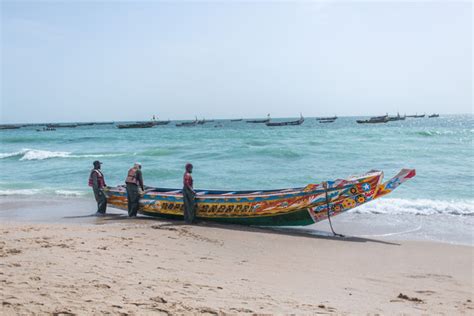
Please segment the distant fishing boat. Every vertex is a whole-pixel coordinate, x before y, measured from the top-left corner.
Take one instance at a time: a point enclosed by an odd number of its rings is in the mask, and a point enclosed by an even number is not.
[[[203,120],[199,120],[197,123],[198,125],[202,125],[206,123],[214,122],[214,120],[210,120],[202,119]]]
[[[370,119],[366,120],[357,120],[356,122],[360,124],[373,124],[382,123],[386,123],[389,121],[388,116],[389,115],[383,115],[385,116],[371,117]]]
[[[38,129],[35,131],[40,132],[53,131],[57,131],[56,130],[55,128],[47,127],[43,127],[42,129]]]
[[[325,120],[331,121],[331,120],[333,121],[337,119],[338,117],[336,116],[332,116],[334,117],[316,117],[316,120],[323,121],[327,121]]]
[[[248,120],[245,122],[250,123],[266,123],[270,122],[270,114],[268,114],[267,117],[267,119],[253,120]]]
[[[152,122],[154,126],[157,126],[166,125],[170,123],[170,120],[166,120],[168,121],[154,121]]]
[[[116,122],[94,122],[93,125],[111,125],[115,123]]]
[[[421,118],[425,117],[425,114],[421,115],[414,114],[416,115],[408,115],[405,117],[410,118]]]
[[[300,113],[300,119],[295,121],[277,122],[269,122],[265,123],[267,127],[268,126],[289,126],[300,125],[304,122],[304,118]]]
[[[78,124],[47,124],[46,127],[51,128],[74,128],[78,127]]]
[[[439,117],[439,114],[433,114],[428,116],[430,118],[435,118]]]
[[[232,119],[229,121],[234,122],[238,122],[244,120],[242,119]]]
[[[17,129],[21,128],[21,126],[17,125],[0,125],[0,130],[4,130]]]
[[[319,120],[319,123],[331,123],[335,122],[335,120]]]
[[[392,117],[388,117],[388,121],[395,121],[404,120],[406,119],[406,115],[404,116],[400,116],[399,112],[398,114],[397,112],[397,116]]]
[[[87,122],[85,123],[77,123],[77,126],[91,126],[95,124],[92,122]]]
[[[153,124],[153,126],[157,126],[166,125],[170,123],[170,120],[165,121],[161,121],[157,119],[157,116],[153,115],[151,121]]]
[[[197,117],[194,121],[188,122],[177,123],[176,126],[177,127],[187,127],[196,126],[198,123]]]
[[[386,195],[390,193],[401,184],[416,175],[416,171],[412,169],[403,169],[393,178],[383,183],[383,171],[371,171],[363,175],[315,184],[310,184],[304,187],[274,190],[230,191],[202,190],[196,190],[197,218],[202,220],[247,225],[272,226],[300,226],[309,225],[339,214]],[[174,189],[147,187],[140,199],[139,213],[145,215],[168,218],[183,219],[183,195],[181,189]],[[105,192],[109,206],[127,211],[127,197],[125,185],[115,187],[106,187]]]
[[[153,122],[137,122],[135,123],[125,124],[121,124],[117,125],[117,128],[122,129],[141,128],[150,128],[154,126],[155,126]]]

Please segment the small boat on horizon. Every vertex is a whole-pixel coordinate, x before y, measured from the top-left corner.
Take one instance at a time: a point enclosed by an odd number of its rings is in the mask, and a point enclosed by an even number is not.
[[[123,124],[119,124],[118,123],[117,128],[122,129],[141,128],[151,128],[154,126],[155,126],[153,122],[135,122],[137,123]]]
[[[404,120],[406,119],[406,115],[402,116],[399,115],[401,114],[397,113],[397,116],[391,117],[389,116],[387,117],[389,121],[397,121]]]
[[[166,125],[170,123],[170,120],[166,120],[168,121],[152,121],[153,125],[156,126]]]
[[[332,116],[334,117],[316,117],[316,120],[323,121],[334,121],[339,117],[335,116]]]
[[[362,124],[373,124],[382,123],[386,123],[389,121],[388,116],[389,115],[386,115],[382,116],[372,117],[367,120],[356,120],[357,123]]]
[[[206,120],[204,117],[203,119],[198,121],[197,124],[200,125],[204,125],[206,123],[214,122],[214,120]]]
[[[431,114],[433,115],[429,115],[428,118],[438,118],[439,116],[439,114]]]
[[[166,125],[170,123],[170,122],[169,118],[167,121],[162,121],[158,120],[158,117],[154,115],[153,114],[151,121],[152,122],[154,126]]]
[[[75,128],[79,126],[78,124],[68,124],[64,123],[66,124],[47,124],[46,127],[51,128]]]
[[[244,120],[242,118],[240,119],[232,119],[229,121],[234,122],[238,122]]]
[[[0,130],[5,130],[18,129],[22,127],[19,125],[12,125],[6,124],[4,125],[0,125]]]
[[[416,175],[416,171],[412,169],[402,169],[396,176],[383,183],[383,172],[374,170],[360,176],[356,176],[324,182],[317,184],[309,184],[303,187],[274,190],[257,190],[235,191],[207,190],[196,190],[196,217],[201,220],[244,225],[269,226],[302,226],[309,225],[342,213],[388,194],[404,182]],[[183,201],[183,194],[181,189],[146,187],[144,194],[140,197],[138,213],[150,216],[175,219],[182,219],[184,206]],[[114,187],[105,187],[108,205],[127,211],[127,194],[124,184]]]
[[[93,125],[111,125],[115,124],[115,122],[94,122]]]
[[[421,115],[420,115],[414,114],[416,115],[406,115],[407,118],[421,118],[425,117],[425,114]]]
[[[194,121],[188,122],[184,122],[175,124],[176,127],[187,127],[196,126],[198,123],[197,117]]]
[[[335,122],[335,118],[334,120],[319,120],[319,123],[331,123]]]
[[[266,123],[270,122],[270,114],[268,114],[267,117],[267,119],[253,120],[247,120],[246,123]]]
[[[304,118],[300,112],[300,119],[294,121],[276,122],[268,122],[264,124],[267,126],[291,126],[300,125],[304,122]]]
[[[36,129],[37,132],[41,132],[52,131],[56,131],[56,129],[54,128],[48,127],[44,127],[41,129]]]

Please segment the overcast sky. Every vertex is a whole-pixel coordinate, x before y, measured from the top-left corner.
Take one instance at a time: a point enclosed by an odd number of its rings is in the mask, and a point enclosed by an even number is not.
[[[154,113],[163,119],[223,118],[262,117],[269,113],[274,117],[296,117],[301,111],[305,116],[336,115],[376,115],[388,113],[469,113],[473,111],[472,22],[473,8],[470,1],[460,2],[340,2],[336,1],[310,2],[140,2],[48,2],[1,1],[1,122],[132,120],[149,119]]]

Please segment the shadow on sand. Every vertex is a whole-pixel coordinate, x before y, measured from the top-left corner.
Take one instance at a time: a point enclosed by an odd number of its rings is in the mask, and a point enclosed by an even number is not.
[[[212,229],[217,229],[238,231],[245,232],[255,232],[269,234],[284,235],[305,238],[331,240],[345,242],[368,242],[377,243],[395,246],[400,246],[400,244],[381,240],[350,236],[338,237],[324,231],[313,230],[301,228],[280,227],[276,228],[272,227],[267,227],[247,226],[231,224],[223,224],[204,221],[200,221],[192,225],[187,225],[180,220],[166,219],[162,219],[154,217],[141,216],[130,218],[126,215],[116,214],[110,214],[111,216],[103,216],[97,218],[104,220],[97,223],[98,224],[105,224],[105,222],[117,222],[122,221],[135,222],[145,222],[149,223],[156,222],[161,224],[159,226],[152,225],[152,229],[164,229],[172,227],[190,227],[195,226],[204,227]]]

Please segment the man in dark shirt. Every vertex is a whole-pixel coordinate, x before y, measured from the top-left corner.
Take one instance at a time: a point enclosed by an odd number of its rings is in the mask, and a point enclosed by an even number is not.
[[[193,167],[191,163],[187,163],[185,167],[185,172],[183,178],[183,191],[184,213],[184,219],[187,224],[193,223],[195,218],[195,192],[193,188],[193,182],[192,173]]]
[[[100,169],[102,163],[99,161],[94,161],[93,164],[94,168],[91,170],[88,183],[90,187],[92,187],[94,194],[98,207],[96,214],[98,216],[106,214],[107,199],[103,190],[106,187],[104,175]]]
[[[125,179],[127,193],[128,203],[128,211],[129,217],[136,217],[139,208],[139,204],[140,194],[139,187],[143,192],[144,190],[143,178],[141,170],[141,163],[135,163],[133,167],[129,169],[126,180]]]

